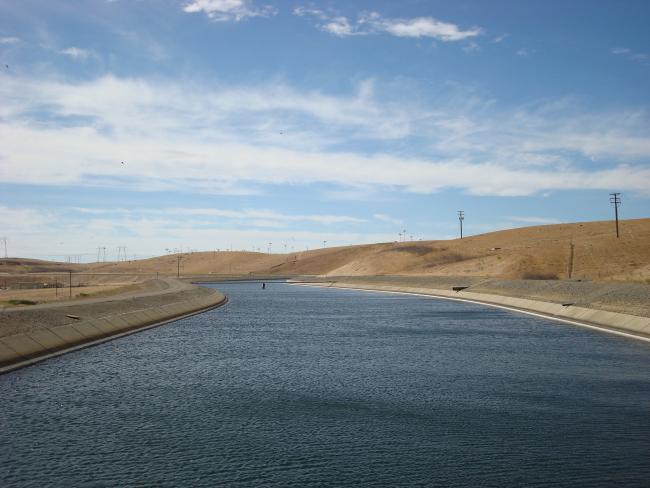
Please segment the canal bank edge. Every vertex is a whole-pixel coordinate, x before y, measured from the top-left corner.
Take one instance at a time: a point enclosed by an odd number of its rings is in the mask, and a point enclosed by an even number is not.
[[[38,330],[0,337],[0,374],[22,368],[46,359],[91,346],[178,320],[223,305],[227,302],[227,297],[217,290],[194,286],[199,293],[189,297],[181,293],[161,293],[167,303],[127,312],[120,311],[120,302],[130,299],[116,300],[113,313],[87,318],[73,323],[51,327],[43,327]]]
[[[305,282],[291,280],[291,284],[306,286],[328,287],[358,290],[408,294],[476,303],[512,310],[599,330],[610,333],[640,340],[650,343],[650,318],[633,315],[561,304],[535,300],[474,292],[392,285],[353,283],[347,283],[342,281],[330,282]]]

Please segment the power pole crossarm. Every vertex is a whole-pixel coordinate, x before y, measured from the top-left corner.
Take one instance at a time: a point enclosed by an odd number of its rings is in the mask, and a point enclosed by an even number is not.
[[[614,206],[615,214],[616,236],[617,238],[621,237],[619,235],[619,225],[618,212],[618,208],[621,204],[620,193],[616,192],[618,193],[610,193],[610,203]]]

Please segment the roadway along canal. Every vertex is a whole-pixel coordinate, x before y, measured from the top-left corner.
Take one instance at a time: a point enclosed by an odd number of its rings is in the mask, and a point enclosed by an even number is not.
[[[650,475],[650,349],[649,344],[483,306],[417,297],[271,284],[263,291],[259,283],[215,285],[231,299],[226,307],[54,359],[0,377],[0,486],[17,486],[301,486],[527,486],[647,486]]]

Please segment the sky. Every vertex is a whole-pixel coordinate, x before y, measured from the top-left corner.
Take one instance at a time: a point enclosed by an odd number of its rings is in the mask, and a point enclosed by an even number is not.
[[[6,238],[8,256],[90,261],[118,258],[118,247],[126,247],[128,258],[158,255],[177,250],[237,250],[287,252],[330,246],[404,240],[453,239],[459,235],[458,209],[465,212],[464,235],[522,226],[613,219],[609,192],[621,192],[621,219],[650,217],[650,1],[504,0],[298,1],[216,0],[2,0],[0,12],[0,238]]]

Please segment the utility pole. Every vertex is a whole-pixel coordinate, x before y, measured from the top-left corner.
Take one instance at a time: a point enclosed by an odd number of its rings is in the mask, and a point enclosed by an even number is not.
[[[69,297],[72,298],[72,273],[73,272],[69,271]]]
[[[4,258],[6,258],[8,257],[7,250],[7,238],[5,237],[3,237],[2,240],[4,247]]]
[[[464,238],[463,237],[463,228],[464,212],[463,210],[459,210],[458,213],[458,217],[460,225],[460,239]]]
[[[177,257],[177,278],[181,277],[180,276],[180,265],[182,257],[182,254],[179,254]]]
[[[614,207],[615,213],[616,233],[616,237],[619,238],[619,229],[618,208],[621,203],[620,194],[620,193],[616,192],[618,193],[610,193],[610,202]]]

